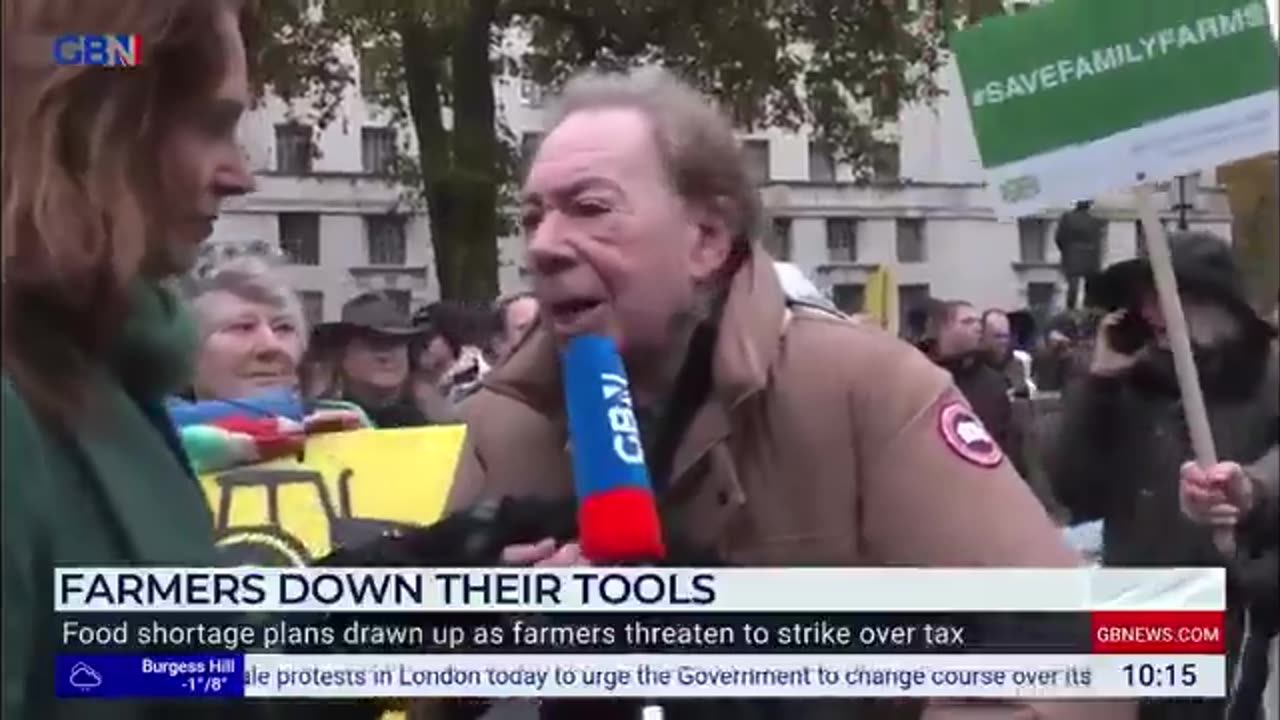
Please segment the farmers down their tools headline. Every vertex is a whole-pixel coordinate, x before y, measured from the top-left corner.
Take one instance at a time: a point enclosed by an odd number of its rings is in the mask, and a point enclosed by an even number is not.
[[[57,589],[59,606],[75,606],[79,610],[139,610],[197,606],[221,609],[290,606],[332,606],[336,608],[462,609],[499,606],[512,607],[569,605],[601,608],[613,605],[710,606],[716,602],[715,574],[709,573],[667,572],[619,573],[597,568],[570,573],[506,572],[493,570],[405,572],[378,574],[359,571],[338,571],[318,573],[313,569],[303,573],[232,573],[183,571],[169,575],[121,573],[106,574],[61,572]]]

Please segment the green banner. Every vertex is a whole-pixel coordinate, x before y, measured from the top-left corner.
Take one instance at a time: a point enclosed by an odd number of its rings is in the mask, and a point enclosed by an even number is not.
[[[1280,81],[1276,44],[1263,0],[1056,0],[1016,15],[993,18],[955,35],[952,41],[979,150],[1002,205],[1023,212],[1083,198],[1145,179],[1159,179],[1275,149],[1277,141],[1276,89]]]

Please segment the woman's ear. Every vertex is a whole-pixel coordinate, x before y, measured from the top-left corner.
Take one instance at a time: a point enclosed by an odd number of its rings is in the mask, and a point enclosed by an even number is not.
[[[719,198],[693,210],[693,217],[698,232],[690,252],[690,270],[695,282],[705,282],[719,274],[730,256],[735,236],[726,220],[729,216],[726,198]]]

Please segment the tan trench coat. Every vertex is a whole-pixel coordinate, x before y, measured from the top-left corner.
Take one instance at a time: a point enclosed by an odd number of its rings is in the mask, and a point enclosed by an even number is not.
[[[749,261],[734,277],[713,356],[713,387],[708,402],[698,410],[675,454],[671,481],[661,500],[664,516],[687,541],[717,548],[728,564],[750,566],[1076,566],[1082,560],[1062,543],[1060,533],[1008,461],[947,423],[967,407],[946,373],[913,348],[875,328],[787,303],[771,263]],[[490,497],[536,495],[562,498],[573,493],[557,358],[550,334],[538,327],[467,403],[468,434],[447,505],[450,511]],[[1037,703],[1033,705],[937,701],[926,710],[928,720],[967,718],[1073,718],[1103,720],[1135,716],[1130,703]]]

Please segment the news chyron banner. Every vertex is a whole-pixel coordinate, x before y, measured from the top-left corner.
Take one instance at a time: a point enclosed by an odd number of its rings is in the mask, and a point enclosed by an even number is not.
[[[359,545],[394,529],[434,523],[441,516],[465,433],[464,425],[400,429],[363,430],[317,435],[307,439],[304,455],[203,475],[199,478],[214,519],[216,544],[224,564],[281,567],[307,565],[329,553],[331,547]]]
[[[609,569],[605,568],[364,570],[317,568],[79,569],[58,569],[54,583],[60,645],[56,661],[57,692],[61,697],[446,698],[767,698],[899,697],[1024,698],[1224,697],[1225,688],[1224,628],[1225,576],[1223,569]]]

